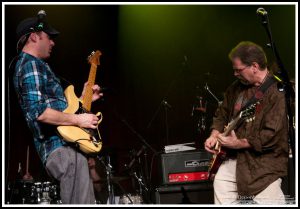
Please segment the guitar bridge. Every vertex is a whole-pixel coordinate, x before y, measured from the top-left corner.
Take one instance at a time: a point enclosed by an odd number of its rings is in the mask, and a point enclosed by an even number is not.
[[[99,142],[100,141],[97,137],[98,135],[96,131],[97,130],[91,129],[82,128],[82,130],[83,130],[90,135],[90,138],[93,143],[94,141],[94,144]]]

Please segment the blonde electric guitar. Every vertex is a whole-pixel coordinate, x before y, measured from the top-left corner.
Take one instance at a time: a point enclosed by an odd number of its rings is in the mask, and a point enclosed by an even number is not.
[[[95,154],[101,151],[102,145],[102,141],[100,133],[98,127],[102,120],[102,114],[103,113],[99,112],[96,114],[99,118],[98,124],[96,129],[88,129],[82,128],[75,126],[58,126],[57,129],[59,133],[63,138],[67,142],[75,143],[79,145],[79,149],[87,154]],[[98,50],[96,52],[92,52],[92,54],[88,57],[88,61],[91,65],[88,79],[88,83],[85,89],[84,96],[82,100],[77,97],[74,92],[74,87],[72,84],[65,89],[64,93],[66,97],[68,103],[68,107],[63,111],[66,113],[78,114],[83,113],[87,113],[91,111],[91,106],[93,94],[92,86],[96,83],[95,82],[97,67],[100,63],[99,59],[102,53]]]

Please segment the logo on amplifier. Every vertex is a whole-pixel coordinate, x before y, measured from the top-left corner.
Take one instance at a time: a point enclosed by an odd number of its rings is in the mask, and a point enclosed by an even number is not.
[[[209,161],[208,160],[204,161],[198,160],[188,160],[190,161],[185,161],[185,167],[202,167],[207,166],[209,165]]]

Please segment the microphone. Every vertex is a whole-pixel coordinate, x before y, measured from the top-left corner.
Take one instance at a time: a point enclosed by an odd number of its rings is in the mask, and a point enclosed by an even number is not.
[[[37,20],[38,18],[37,23],[36,29],[37,31],[41,31],[43,30],[46,16],[46,12],[44,10],[40,10],[37,15]]]
[[[173,107],[165,100],[163,100],[162,103],[163,105],[171,109]]]
[[[261,8],[258,8],[256,12],[258,15],[265,16],[268,14],[266,10],[264,8],[260,7]]]

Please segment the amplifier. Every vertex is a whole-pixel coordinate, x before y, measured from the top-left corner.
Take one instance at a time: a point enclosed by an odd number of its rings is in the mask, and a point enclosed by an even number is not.
[[[194,182],[200,182],[208,179],[208,169],[210,161],[212,155],[204,150],[196,150],[194,151],[190,151],[171,153],[161,154],[161,162],[162,180],[162,184],[176,184]]]

